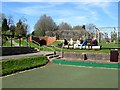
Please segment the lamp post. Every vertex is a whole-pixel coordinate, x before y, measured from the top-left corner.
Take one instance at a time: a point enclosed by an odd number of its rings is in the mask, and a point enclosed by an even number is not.
[[[28,46],[28,41],[29,35],[26,36],[27,44],[27,48]]]
[[[14,36],[14,34],[12,33],[10,33],[11,43],[11,48],[12,46],[12,39]]]
[[[12,46],[12,35],[10,35],[11,41],[11,48]]]
[[[19,35],[19,45],[21,48],[21,41],[22,35]]]

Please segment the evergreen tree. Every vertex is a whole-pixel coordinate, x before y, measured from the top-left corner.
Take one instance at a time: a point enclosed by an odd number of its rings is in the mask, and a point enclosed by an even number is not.
[[[15,35],[16,34],[18,36],[26,36],[27,32],[27,26],[28,25],[24,24],[23,23],[20,19],[19,21],[16,25]]]
[[[5,33],[9,30],[9,27],[7,23],[7,19],[5,18],[4,17],[2,24],[2,33],[6,34]]]

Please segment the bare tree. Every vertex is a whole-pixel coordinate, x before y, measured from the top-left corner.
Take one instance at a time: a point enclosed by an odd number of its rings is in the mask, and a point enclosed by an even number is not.
[[[111,32],[111,42],[116,42],[117,40],[117,31],[116,33],[115,28],[113,32]]]
[[[69,24],[65,22],[63,22],[59,25],[59,29],[62,30],[72,30],[72,26]]]
[[[83,29],[82,26],[76,25],[78,26],[74,26],[73,29],[74,30],[82,30]]]
[[[0,29],[2,27],[2,23],[5,17],[5,14],[1,13],[0,14]]]
[[[14,24],[13,17],[10,15],[9,14],[7,21],[8,19],[8,25],[9,27]]]

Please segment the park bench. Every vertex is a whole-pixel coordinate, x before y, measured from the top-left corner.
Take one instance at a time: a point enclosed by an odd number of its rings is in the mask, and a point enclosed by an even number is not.
[[[93,46],[89,43],[93,40],[91,39],[87,39],[88,43],[87,45],[83,46],[82,45],[82,49],[93,50],[100,50],[102,46]],[[68,45],[63,46],[63,48],[72,49],[80,49],[80,45],[76,43],[71,44],[73,45],[68,44]]]
[[[102,46],[84,46],[81,48],[85,49],[89,49],[96,50],[100,50]]]
[[[100,50],[102,46],[92,46],[88,45],[86,46],[82,46],[82,49],[91,50]],[[63,46],[63,48],[72,49],[80,49],[80,46],[74,47],[74,45],[67,45]]]

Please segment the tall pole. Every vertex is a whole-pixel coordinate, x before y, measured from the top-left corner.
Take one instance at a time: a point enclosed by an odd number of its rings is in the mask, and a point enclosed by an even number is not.
[[[99,30],[98,33],[98,44],[100,41]]]
[[[11,37],[11,48],[12,46],[12,35]]]
[[[21,36],[19,36],[19,45],[21,48]]]
[[[28,46],[28,35],[27,37],[27,48]]]
[[[95,38],[97,38],[97,29],[95,27]]]
[[[3,46],[3,34],[1,38],[2,40],[1,46]]]

